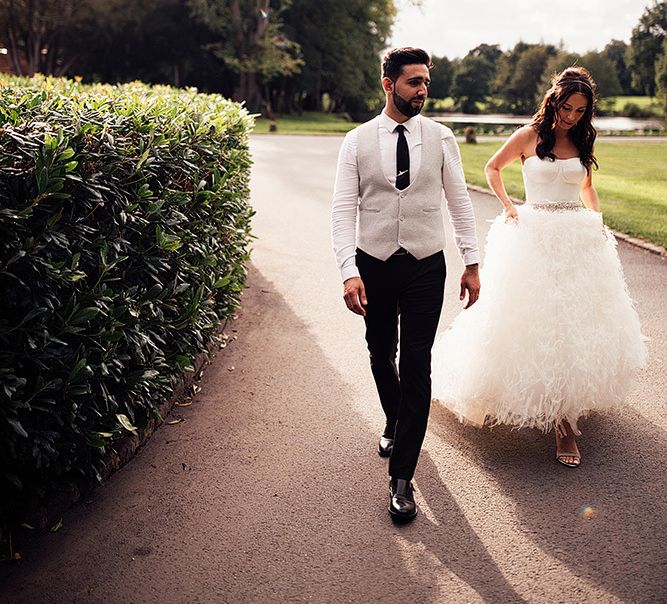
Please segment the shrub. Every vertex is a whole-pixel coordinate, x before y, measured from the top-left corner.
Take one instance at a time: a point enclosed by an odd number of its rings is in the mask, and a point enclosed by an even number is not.
[[[195,354],[206,349],[219,323],[233,315],[244,283],[252,212],[248,204],[250,160],[247,142],[252,119],[243,108],[219,96],[140,84],[83,86],[76,82],[39,77],[24,79],[0,77],[0,450],[0,519],[16,518],[67,477],[94,480],[116,438],[143,425],[172,390]]]
[[[626,117],[635,118],[643,118],[652,117],[653,114],[650,110],[641,108],[638,104],[631,102],[627,102],[623,107],[621,114]]]

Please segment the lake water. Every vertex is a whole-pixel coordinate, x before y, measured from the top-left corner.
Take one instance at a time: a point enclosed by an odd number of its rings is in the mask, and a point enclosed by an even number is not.
[[[453,124],[518,125],[523,125],[531,122],[531,116],[520,116],[505,114],[495,114],[481,115],[457,113],[449,113],[445,114],[432,114],[428,116],[436,121]],[[648,129],[661,130],[667,128],[664,122],[656,118],[601,117],[594,119],[594,125],[597,129],[607,131],[632,131]]]

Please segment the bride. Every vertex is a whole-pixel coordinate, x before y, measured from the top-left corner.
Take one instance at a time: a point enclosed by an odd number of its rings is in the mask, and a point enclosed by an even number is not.
[[[598,165],[592,149],[596,135],[592,122],[596,86],[587,70],[573,66],[556,75],[531,123],[517,130],[486,164],[487,181],[505,210],[490,228],[481,278],[483,285],[478,302],[460,314],[447,331],[439,335],[433,347],[433,395],[463,420],[480,426],[487,422],[537,428],[545,431],[556,430],[556,460],[569,467],[579,467],[581,458],[575,437],[581,434],[576,421],[592,411],[611,408],[623,401],[635,370],[645,364],[646,352],[637,314],[628,295],[613,235],[603,226],[597,193],[592,183],[592,169]],[[501,171],[518,158],[523,164],[526,204],[516,208],[505,191]]]

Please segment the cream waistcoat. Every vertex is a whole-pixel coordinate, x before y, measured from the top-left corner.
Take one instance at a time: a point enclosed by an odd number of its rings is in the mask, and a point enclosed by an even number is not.
[[[442,174],[443,158],[441,126],[429,119],[422,119],[422,140],[421,165],[417,174],[411,175],[410,185],[401,192],[391,184],[383,174],[378,136],[379,117],[358,127],[357,159],[360,184],[360,200],[358,208],[358,223],[357,242],[360,249],[380,260],[387,260],[400,246],[419,260],[444,249],[445,237],[442,211],[443,191]]]

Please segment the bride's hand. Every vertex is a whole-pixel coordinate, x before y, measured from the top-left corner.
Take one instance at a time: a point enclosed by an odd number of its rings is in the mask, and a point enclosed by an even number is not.
[[[516,208],[513,204],[509,208],[505,208],[504,211],[505,223],[512,222],[518,222],[519,216]]]

